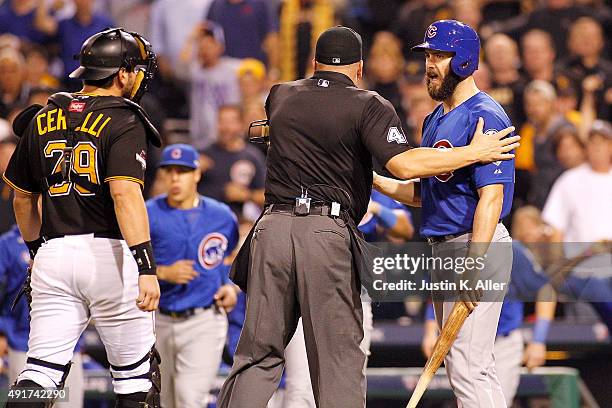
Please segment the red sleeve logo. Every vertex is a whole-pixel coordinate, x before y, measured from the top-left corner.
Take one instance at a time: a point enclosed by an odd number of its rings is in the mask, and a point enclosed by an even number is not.
[[[433,146],[433,148],[446,149],[452,149],[453,147],[452,143],[448,140],[446,139],[443,139],[436,141]],[[436,179],[441,182],[446,182],[452,178],[453,176],[453,172],[451,171],[452,172],[442,174],[435,176]]]

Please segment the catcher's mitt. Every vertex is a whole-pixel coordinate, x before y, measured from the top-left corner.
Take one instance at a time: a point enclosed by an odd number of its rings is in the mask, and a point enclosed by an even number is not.
[[[31,313],[32,293],[31,282],[32,266],[28,266],[26,274],[26,278],[22,286],[16,296],[11,306],[11,310],[15,310],[16,307],[21,297],[25,295],[28,303],[28,308]],[[30,318],[30,316],[27,317]]]

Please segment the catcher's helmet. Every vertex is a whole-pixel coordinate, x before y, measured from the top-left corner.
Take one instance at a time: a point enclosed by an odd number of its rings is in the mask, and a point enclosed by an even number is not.
[[[415,51],[434,50],[454,53],[451,63],[451,70],[461,78],[469,77],[478,68],[480,48],[480,41],[478,36],[474,29],[464,23],[454,20],[440,20],[431,24],[428,28],[425,34],[423,43],[411,48]]]
[[[138,75],[129,99],[138,101],[146,89],[148,81],[152,79],[157,67],[156,56],[152,49],[151,45],[141,34],[126,31],[121,28],[110,28],[88,38],[83,44],[80,53],[74,57],[79,59],[81,65],[68,76],[84,80],[99,80],[107,78],[115,74],[122,68],[132,71],[137,71]]]

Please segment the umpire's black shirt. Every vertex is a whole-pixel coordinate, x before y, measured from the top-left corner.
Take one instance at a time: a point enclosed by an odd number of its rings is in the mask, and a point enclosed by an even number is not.
[[[266,110],[270,125],[270,147],[268,152],[265,191],[266,204],[281,203],[293,204],[306,188],[313,202],[339,202],[343,209],[347,209],[357,225],[366,212],[371,191],[372,177],[372,154],[383,166],[392,157],[409,149],[409,145],[401,127],[400,120],[391,104],[377,93],[357,88],[350,78],[344,74],[318,70],[311,78],[275,85],[271,90],[266,103]]]

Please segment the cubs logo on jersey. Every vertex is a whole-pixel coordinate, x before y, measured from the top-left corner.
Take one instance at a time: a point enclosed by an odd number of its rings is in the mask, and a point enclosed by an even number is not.
[[[224,235],[216,232],[214,232],[205,236],[200,243],[198,251],[198,256],[201,266],[207,269],[214,269],[222,263],[228,246],[228,240]]]
[[[452,149],[453,147],[452,143],[448,140],[446,139],[443,139],[436,141],[433,146],[433,148],[446,149]],[[438,181],[445,182],[449,180],[453,177],[453,173],[452,171],[448,173],[441,174],[435,177]]]

